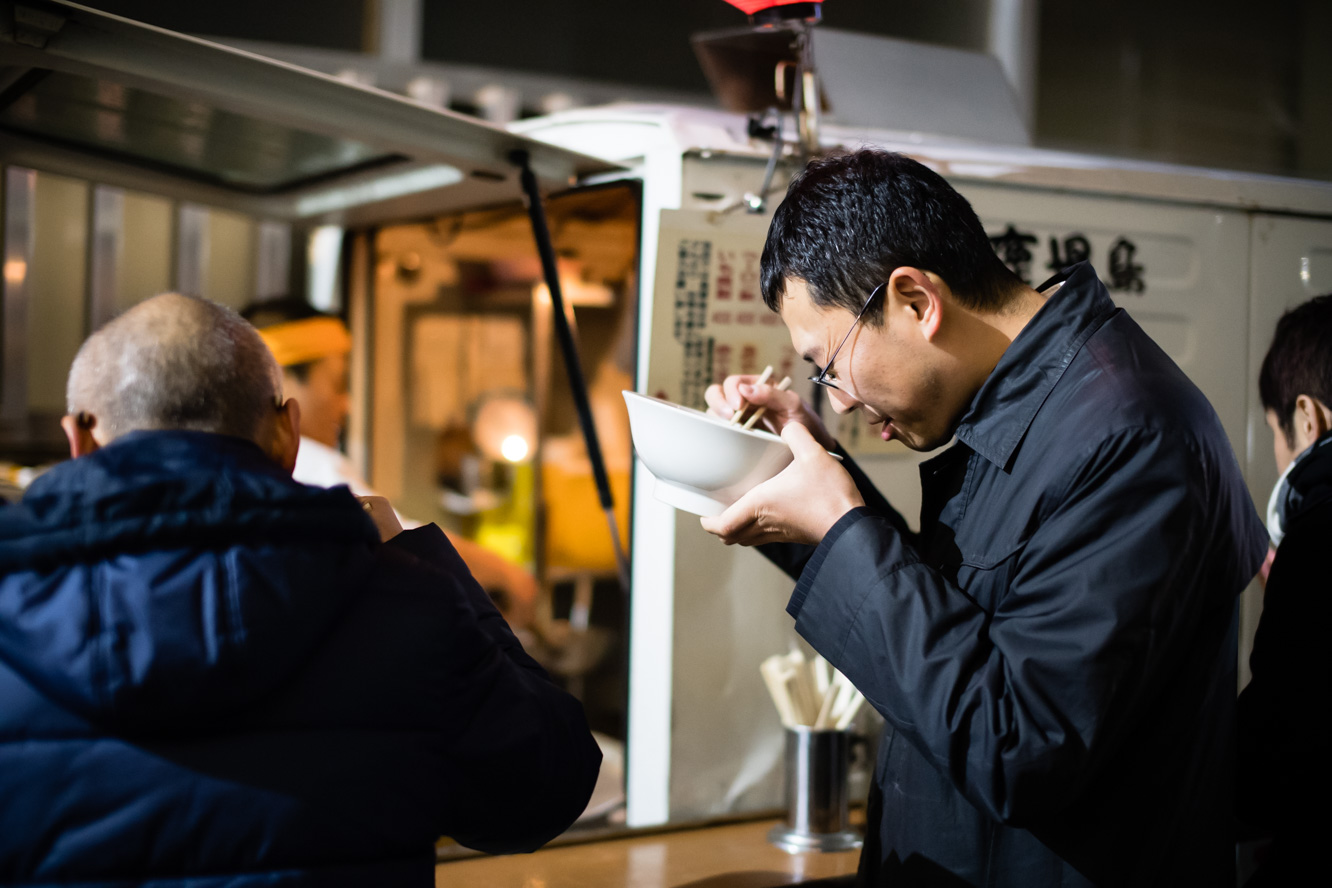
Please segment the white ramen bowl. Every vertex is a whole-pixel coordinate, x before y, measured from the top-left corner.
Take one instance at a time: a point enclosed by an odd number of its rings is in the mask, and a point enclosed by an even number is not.
[[[681,510],[703,516],[717,516],[755,485],[774,477],[794,459],[783,439],[766,431],[741,428],[711,415],[660,399],[624,390],[635,451],[655,479],[654,497]]]

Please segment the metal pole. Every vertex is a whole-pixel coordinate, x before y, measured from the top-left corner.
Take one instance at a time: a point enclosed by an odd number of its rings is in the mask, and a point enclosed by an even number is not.
[[[1029,137],[1034,130],[1039,35],[1040,0],[990,0],[988,19],[987,46],[989,53],[998,60],[1012,87]]]
[[[377,53],[382,63],[412,65],[419,63],[423,12],[421,0],[377,0],[375,7],[378,40]]]
[[[598,492],[600,504],[606,517],[612,541],[621,588],[627,595],[629,587],[628,566],[614,513],[614,501],[590,406],[586,384],[573,335],[569,325],[559,281],[556,260],[537,180],[530,167],[530,159],[526,151],[514,151],[509,158],[519,168],[521,184],[546,283],[551,297],[553,321]]]

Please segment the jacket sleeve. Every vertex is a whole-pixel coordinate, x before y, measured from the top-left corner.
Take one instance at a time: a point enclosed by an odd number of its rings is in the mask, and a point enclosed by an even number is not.
[[[476,614],[479,627],[517,662],[528,668],[534,668],[544,676],[545,672],[525,651],[488,595],[472,575],[470,570],[449,539],[437,525],[430,524],[402,531],[387,544],[407,552],[447,574],[459,579],[460,590]]]
[[[1165,443],[1160,435],[1121,435],[1099,444],[1051,487],[1050,504],[1022,547],[994,569],[1009,571],[1008,587],[990,615],[922,557],[889,520],[866,509],[852,510],[826,536],[807,564],[788,607],[801,634],[864,693],[869,703],[917,746],[974,805],[1007,824],[1062,806],[1077,794],[1109,751],[1124,740],[1133,713],[1178,648],[1179,631],[1197,618],[1190,574],[1204,556],[1205,516],[1199,463],[1180,442]]]
[[[1291,831],[1293,825],[1310,822],[1302,815],[1300,803],[1310,798],[1323,798],[1332,785],[1326,731],[1310,713],[1310,703],[1326,696],[1330,671],[1325,650],[1326,628],[1332,618],[1332,597],[1326,593],[1327,533],[1332,527],[1332,501],[1294,524],[1281,543],[1269,575],[1250,661],[1252,678],[1239,697],[1237,715],[1239,750],[1237,812],[1248,827],[1263,833]]]
[[[907,522],[878,490],[860,467],[839,444],[835,450],[842,458],[843,466],[851,476],[870,513],[880,516],[886,520],[892,528],[912,545],[916,544],[916,535],[910,531]],[[757,547],[761,553],[794,579],[799,577],[817,547],[807,545],[774,543]]]
[[[581,703],[554,684],[546,672],[526,653],[438,527],[431,525],[400,534],[384,546],[411,556],[415,584],[433,585],[444,613],[437,674],[429,677],[439,696],[442,741],[439,832],[468,847],[491,853],[533,851],[568,828],[586,807],[598,775],[602,754],[586,723]]]

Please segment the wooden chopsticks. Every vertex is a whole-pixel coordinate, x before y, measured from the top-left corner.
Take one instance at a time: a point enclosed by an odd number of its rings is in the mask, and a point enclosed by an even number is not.
[[[733,425],[740,424],[741,418],[745,412],[751,405],[746,401],[742,401],[741,405],[730,418],[728,422]],[[772,365],[767,365],[754,384],[758,385],[766,383],[773,373],[773,369]]]
[[[751,429],[767,410],[767,406],[763,405],[758,408],[742,426],[743,429]],[[776,391],[784,391],[791,385],[792,379],[787,375],[776,387]]]
[[[749,418],[742,421],[742,417],[751,406],[748,402],[743,402],[740,407],[731,417],[728,422],[733,425],[739,425],[744,429],[751,429],[767,410],[766,405],[761,406],[750,414]],[[768,364],[753,385],[760,385],[768,382],[773,373],[773,367]],[[775,388],[779,391],[783,391],[790,387],[792,381],[789,376],[784,378]]]
[[[787,655],[774,655],[763,661],[759,668],[783,723],[786,727],[807,726],[817,729],[845,730],[858,713],[865,699],[844,676],[817,654],[808,662],[798,649]]]

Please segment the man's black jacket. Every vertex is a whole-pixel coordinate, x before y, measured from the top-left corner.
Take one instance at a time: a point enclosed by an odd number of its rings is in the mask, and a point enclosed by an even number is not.
[[[1252,679],[1239,698],[1239,813],[1241,821],[1256,834],[1274,839],[1249,886],[1302,884],[1324,868],[1325,843],[1332,820],[1324,802],[1332,788],[1332,744],[1317,712],[1324,708],[1332,681],[1332,662],[1324,649],[1332,611],[1329,577],[1329,544],[1332,540],[1332,435],[1329,431],[1302,454],[1288,476],[1280,503],[1285,530],[1266,584],[1263,610],[1250,660]]]
[[[859,688],[888,722],[879,751],[862,875],[869,884],[1078,885],[1233,885],[1233,786],[1236,600],[1265,557],[1266,536],[1220,422],[1203,395],[1127,314],[1115,307],[1090,265],[1077,265],[1008,349],[960,421],[953,447],[922,465],[923,505],[918,539],[852,466],[868,506],[846,514],[816,547],[766,547],[765,552],[799,579],[788,608],[800,633]]]

